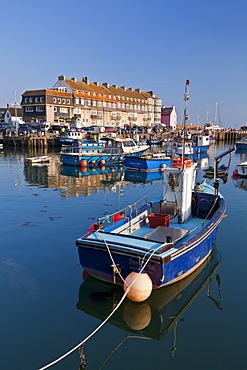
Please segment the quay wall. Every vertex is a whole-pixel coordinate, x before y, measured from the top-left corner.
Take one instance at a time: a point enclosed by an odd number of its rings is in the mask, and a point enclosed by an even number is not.
[[[49,147],[60,147],[60,143],[58,137],[46,132],[42,134],[39,133],[30,135],[18,135],[20,136],[12,135],[3,135],[0,132],[0,143],[4,143],[4,147],[24,147],[32,149],[46,149]],[[247,135],[247,132],[239,130],[223,130],[215,133],[216,142],[223,142],[228,143],[237,141],[241,139],[242,137]],[[139,140],[164,140],[173,136],[182,136],[182,130],[175,130],[177,131],[157,133],[142,134],[138,134]],[[120,135],[122,136],[135,138],[137,136],[131,133],[126,133]]]

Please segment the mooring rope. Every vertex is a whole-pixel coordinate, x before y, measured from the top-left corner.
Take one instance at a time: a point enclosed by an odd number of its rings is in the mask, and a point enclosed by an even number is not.
[[[73,352],[78,349],[96,333],[109,319],[116,311],[120,306],[126,297],[130,290],[132,286],[136,281],[145,268],[151,258],[156,251],[156,250],[160,248],[160,245],[159,247],[152,251],[152,252],[147,260],[140,270],[138,274],[131,284],[128,286],[125,292],[122,297],[118,303],[105,320],[89,335],[82,341],[69,351],[52,362],[37,370],[44,370],[52,366],[60,361],[69,355]]]

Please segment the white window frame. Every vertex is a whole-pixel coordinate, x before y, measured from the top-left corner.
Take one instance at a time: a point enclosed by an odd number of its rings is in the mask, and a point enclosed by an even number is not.
[[[44,110],[44,106],[36,106],[36,112],[43,112]]]

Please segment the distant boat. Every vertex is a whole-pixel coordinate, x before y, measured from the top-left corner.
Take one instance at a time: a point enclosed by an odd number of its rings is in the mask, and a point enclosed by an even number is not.
[[[210,139],[208,135],[196,134],[190,136],[192,138],[183,140],[183,138],[176,138],[171,140],[167,140],[165,143],[165,147],[164,149],[167,154],[171,156],[176,155],[182,156],[183,155],[188,156],[205,153],[207,152],[210,146]]]
[[[65,164],[75,166],[80,166],[84,167],[89,166],[93,167],[105,165],[110,165],[112,166],[117,164],[123,162],[125,155],[134,156],[143,154],[149,147],[148,145],[137,145],[134,140],[129,138],[124,138],[104,137],[100,140],[104,141],[105,145],[103,149],[101,148],[97,148],[89,150],[85,149],[82,149],[80,143],[76,146],[62,148],[60,155],[62,163]]]
[[[161,170],[163,165],[170,165],[172,161],[170,157],[168,157],[165,153],[159,152],[161,153],[156,153],[144,154],[140,156],[125,156],[124,163],[125,168],[129,170],[150,171],[156,171]]]
[[[65,130],[61,136],[59,136],[59,142],[63,145],[73,145],[71,144],[78,141],[78,140],[80,141],[86,138],[87,134],[86,132],[73,129],[71,130]]]
[[[240,150],[247,151],[247,137],[245,137],[247,136],[243,137],[240,141],[235,143],[236,149],[236,150]]]
[[[233,170],[233,174],[234,176],[243,177],[247,177],[247,162],[242,162],[240,163],[236,166],[234,172]]]
[[[49,156],[38,156],[34,157],[29,157],[25,159],[26,164],[27,163],[34,164],[49,163],[51,161],[51,157]]]
[[[228,173],[229,168],[230,167],[224,164],[223,164],[219,166],[218,166],[217,170],[217,174],[215,174],[219,176],[217,177],[222,177],[227,173]],[[207,168],[202,170],[205,172],[205,175],[211,176],[213,177],[215,173],[215,169],[214,166],[210,166]]]

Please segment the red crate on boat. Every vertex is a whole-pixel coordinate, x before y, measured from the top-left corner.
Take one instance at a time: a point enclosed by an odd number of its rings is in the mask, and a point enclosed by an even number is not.
[[[159,226],[164,226],[169,227],[170,215],[168,214],[162,214],[152,213],[154,214],[150,214],[148,217],[150,224],[150,228],[155,228]]]

